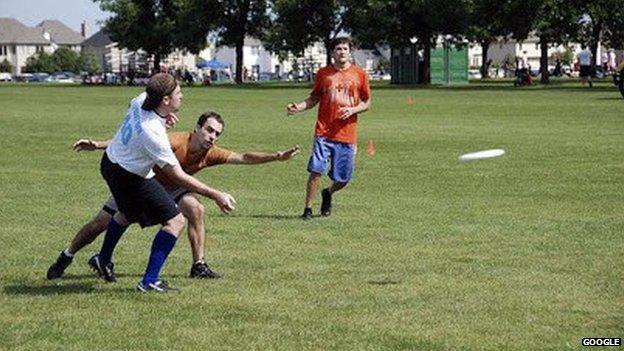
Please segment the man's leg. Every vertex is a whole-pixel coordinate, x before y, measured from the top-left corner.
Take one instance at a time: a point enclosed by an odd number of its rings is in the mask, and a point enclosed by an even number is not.
[[[66,269],[72,262],[74,255],[84,247],[93,242],[101,233],[105,231],[112,216],[104,210],[101,210],[92,220],[84,225],[77,233],[68,247],[62,251],[57,259],[49,268],[47,272],[47,279],[56,279],[61,277]]]
[[[321,173],[310,172],[307,184],[306,193],[305,203],[305,207],[304,212],[302,216],[303,219],[312,219],[312,212],[311,208],[317,193],[321,177]]]
[[[93,255],[87,263],[92,267],[93,271],[106,281],[109,282],[113,282],[117,280],[114,273],[114,266],[112,262],[112,256],[115,248],[121,237],[129,225],[129,223],[123,213],[119,212],[116,212],[109,222],[107,228],[105,237],[99,254]]]
[[[66,250],[73,255],[74,255],[83,248],[93,242],[99,235],[105,231],[112,217],[113,216],[104,210],[100,210],[96,217],[82,227],[78,232]]]
[[[186,194],[179,200],[178,205],[181,212],[188,221],[188,234],[192,252],[193,262],[197,262],[204,259],[204,246],[205,238],[204,215],[205,212],[204,207],[197,198],[190,194]]]
[[[329,175],[333,182],[331,186],[322,190],[321,195],[322,195],[321,212],[321,216],[329,216],[331,213],[332,201],[332,195],[336,192],[344,188],[348,184],[351,179],[353,174],[356,150],[356,145],[337,142],[332,145],[331,162],[331,168],[329,172]]]
[[[178,238],[183,229],[186,222],[182,213],[180,213],[167,221],[157,233],[153,241],[147,267],[143,279],[137,286],[137,290],[144,292],[150,291],[165,292],[172,290],[177,290],[170,287],[164,282],[158,279],[161,270],[168,256],[173,249]]]

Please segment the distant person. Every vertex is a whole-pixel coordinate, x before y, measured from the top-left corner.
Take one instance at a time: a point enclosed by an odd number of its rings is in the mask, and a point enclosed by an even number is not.
[[[557,58],[556,61],[554,69],[553,74],[555,77],[560,77],[562,74],[562,64],[561,60]]]
[[[340,37],[333,40],[330,46],[334,62],[320,69],[317,73],[312,91],[309,97],[300,102],[287,104],[286,111],[289,116],[312,108],[320,103],[316,125],[313,149],[307,168],[309,174],[304,209],[302,217],[305,221],[312,218],[312,205],[320,183],[321,177],[330,165],[329,176],[332,181],[331,186],[322,190],[321,216],[330,216],[332,204],[332,196],[347,185],[352,178],[357,144],[357,129],[358,114],[368,110],[371,103],[371,96],[367,73],[362,69],[352,64],[350,60],[351,40],[345,37]]]
[[[590,88],[593,87],[592,81],[591,62],[592,57],[591,53],[585,45],[578,55],[578,59],[580,70],[580,75],[582,86],[585,86],[588,82]]]

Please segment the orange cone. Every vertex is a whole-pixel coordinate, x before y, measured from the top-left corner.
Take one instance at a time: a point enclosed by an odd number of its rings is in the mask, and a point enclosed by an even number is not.
[[[372,140],[368,140],[366,146],[366,152],[368,156],[374,156],[376,152],[375,146],[373,140],[371,139]]]

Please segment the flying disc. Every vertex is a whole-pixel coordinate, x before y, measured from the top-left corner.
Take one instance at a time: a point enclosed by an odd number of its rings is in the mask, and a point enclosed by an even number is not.
[[[488,150],[484,150],[470,153],[464,154],[459,157],[459,161],[464,162],[470,161],[490,158],[497,157],[501,156],[505,154],[505,151],[502,149],[492,149]]]

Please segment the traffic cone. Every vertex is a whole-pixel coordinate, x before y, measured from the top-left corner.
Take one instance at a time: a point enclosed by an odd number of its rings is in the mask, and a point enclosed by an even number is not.
[[[366,146],[366,152],[368,156],[374,156],[376,152],[375,146],[373,140],[371,139],[372,140],[368,140]]]

